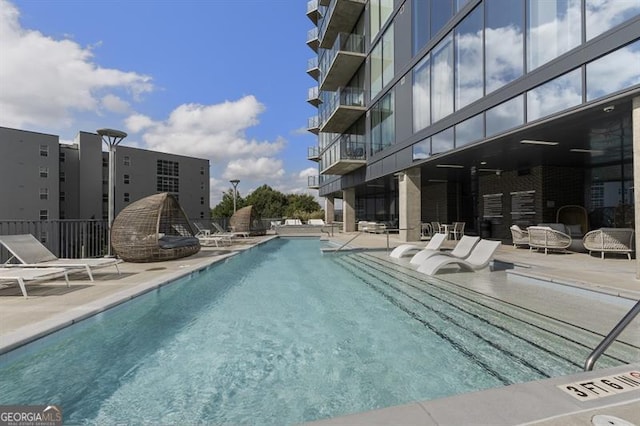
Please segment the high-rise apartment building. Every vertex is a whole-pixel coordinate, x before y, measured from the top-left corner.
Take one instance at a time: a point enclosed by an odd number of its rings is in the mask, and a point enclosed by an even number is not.
[[[307,36],[307,45],[317,54],[308,61],[307,73],[318,83],[310,89],[307,101],[318,108],[318,114],[309,119],[308,130],[318,135],[318,145],[309,148],[308,158],[318,163],[319,174],[308,181],[326,200],[326,211],[331,221],[335,199],[342,199],[344,227],[348,232],[355,229],[357,220],[386,221],[398,229],[403,240],[418,240],[421,222],[466,222],[468,233],[489,229],[493,238],[509,239],[509,226],[554,222],[560,206],[577,205],[587,209],[591,229],[603,226],[632,227],[639,185],[634,185],[633,149],[640,146],[640,0],[309,0],[306,14],[314,24]]]
[[[108,153],[103,151],[104,145],[100,136],[94,133],[79,132],[73,144],[60,144],[58,136],[0,127],[0,196],[3,201],[0,205],[0,220],[102,219],[106,219],[108,214]],[[145,150],[121,145],[117,147],[115,161],[115,214],[131,203],[146,196],[160,192],[168,192],[177,197],[189,218],[208,218],[210,213],[209,200],[209,160]]]

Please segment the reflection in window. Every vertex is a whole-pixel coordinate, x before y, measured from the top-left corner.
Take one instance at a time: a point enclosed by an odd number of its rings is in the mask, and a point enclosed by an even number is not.
[[[585,18],[586,24],[586,39],[589,40],[599,35],[623,22],[632,18],[640,14],[640,0],[617,0],[613,1],[595,0],[585,0],[585,4],[586,14]]]
[[[485,69],[486,93],[489,93],[503,86],[521,76],[523,72],[523,9],[521,1],[505,0],[485,0],[486,16],[485,41]]]
[[[586,65],[586,79],[587,101],[593,100],[640,83],[640,40],[630,44]],[[612,66],[612,64],[622,65],[623,64],[636,64],[636,66]]]
[[[455,147],[460,147],[481,139],[484,137],[484,125],[483,114],[479,114],[460,123],[455,126]]]
[[[581,41],[581,0],[556,0],[534,1],[527,1],[528,9],[527,44],[527,70],[531,71],[579,45]]]
[[[461,22],[455,30],[456,48],[456,109],[460,109],[483,96],[483,22],[482,5],[480,5]]]
[[[455,0],[456,2],[456,12],[460,10],[469,0]]]
[[[394,66],[393,58],[394,54],[393,43],[393,24],[387,30],[381,39],[372,51],[370,63],[371,69],[371,98],[374,98],[382,89],[386,84],[390,82],[394,74]]]
[[[413,71],[413,131],[416,132],[424,128],[430,124],[430,67],[429,54],[422,61],[417,64]]]
[[[452,150],[454,147],[454,136],[453,127],[450,128],[432,136],[431,140],[432,150],[432,155],[443,153]]]
[[[430,137],[426,139],[421,141],[417,143],[412,146],[412,157],[413,161],[426,159],[429,158],[431,151],[431,142]]]
[[[389,146],[394,142],[395,135],[394,114],[393,116],[394,108],[394,101],[393,90],[380,99],[380,101],[372,108],[371,127],[372,154],[378,152]]]
[[[580,69],[575,70],[546,83],[531,90],[527,94],[527,121],[532,121],[569,108],[578,105],[582,102],[582,81]]]
[[[523,124],[524,122],[524,113],[523,96],[519,96],[486,111],[486,136],[489,137],[505,131]]]
[[[435,122],[445,117],[453,112],[453,51],[452,35],[450,34],[432,50],[432,72],[431,70],[432,83],[431,87],[432,91],[432,121]]]
[[[431,0],[413,0],[412,6],[413,16],[413,56],[426,45],[430,38],[429,25],[429,12]]]
[[[453,15],[452,2],[451,0],[435,0],[431,2],[431,37],[435,36],[444,26],[447,22]]]
[[[393,11],[393,0],[371,0],[370,3],[370,41],[374,39],[382,27],[386,22],[391,15]]]

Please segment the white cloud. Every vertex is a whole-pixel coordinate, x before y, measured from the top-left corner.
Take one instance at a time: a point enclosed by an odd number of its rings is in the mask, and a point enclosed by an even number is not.
[[[257,180],[278,178],[284,176],[285,172],[283,168],[283,161],[272,157],[262,157],[258,158],[245,158],[233,160],[229,162],[222,176],[228,179],[246,179]]]
[[[307,177],[311,176],[315,176],[318,175],[318,168],[310,167],[308,168],[303,170],[299,172],[298,177],[305,180],[306,182]]]
[[[128,102],[117,96],[112,94],[108,94],[102,98],[101,103],[104,108],[109,111],[117,113],[123,114],[128,112],[130,108],[130,104]]]
[[[236,101],[227,101],[215,105],[183,104],[174,109],[166,120],[161,122],[154,122],[150,119],[140,115],[133,115],[127,119],[127,125],[131,131],[146,129],[143,138],[149,149],[191,156],[208,158],[214,163],[233,158],[252,156],[253,157],[269,157],[278,153],[286,146],[286,141],[281,137],[272,142],[248,139],[245,134],[246,129],[259,123],[258,116],[266,108],[253,96],[246,96]]]
[[[83,47],[70,39],[56,40],[37,31],[23,28],[19,21],[19,11],[13,4],[5,0],[0,0],[0,52],[2,52],[2,66],[0,66],[0,109],[2,113],[0,119],[3,126],[22,128],[32,125],[52,126],[59,128],[73,124],[73,114],[77,112],[95,111],[99,115],[101,107],[122,107],[126,101],[115,102],[117,98],[108,96],[112,91],[121,92],[130,96],[135,100],[142,94],[154,90],[150,77],[136,73],[104,68],[92,62],[93,54],[90,47]]]

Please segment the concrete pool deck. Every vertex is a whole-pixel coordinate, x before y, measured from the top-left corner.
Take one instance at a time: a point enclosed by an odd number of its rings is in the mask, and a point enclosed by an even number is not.
[[[480,424],[530,424],[553,425],[590,424],[592,415],[605,414],[619,417],[640,426],[640,388],[605,397],[581,401],[558,389],[558,385],[580,382],[640,370],[640,359],[635,363],[610,369],[601,369],[591,372],[526,383],[430,401],[415,403],[314,422],[329,425],[414,424],[437,425]],[[90,316],[182,277],[196,272],[274,237],[266,236],[237,241],[232,247],[206,248],[196,255],[173,261],[142,264],[120,263],[121,276],[110,267],[96,271],[94,284],[81,274],[72,274],[69,289],[62,280],[28,284],[29,299],[23,299],[17,284],[0,285],[0,354]],[[553,286],[576,287],[631,301],[640,299],[640,283],[635,278],[635,263],[622,256],[612,256],[605,259],[580,253],[546,255],[504,244],[495,257],[504,268],[500,271],[471,274],[447,274],[446,279],[468,281],[478,291],[495,291],[499,286],[507,297],[522,297],[515,289],[522,285],[519,280],[535,278]],[[348,247],[370,249],[385,258],[387,243],[391,249],[400,243],[397,235],[359,234]],[[605,335],[620,316],[616,312],[609,318],[584,318],[586,326]],[[635,319],[623,336],[636,344],[640,339],[640,319]],[[356,234],[336,233],[330,239],[341,246]],[[576,307],[559,313],[569,318],[578,315],[589,316]]]

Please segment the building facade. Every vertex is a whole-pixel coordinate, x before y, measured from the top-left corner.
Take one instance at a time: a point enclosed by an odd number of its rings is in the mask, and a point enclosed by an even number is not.
[[[0,220],[106,219],[108,215],[108,153],[103,151],[103,141],[97,133],[79,132],[72,144],[60,144],[58,136],[0,127],[0,195],[4,201],[0,205]],[[115,187],[115,214],[131,203],[146,196],[160,192],[168,192],[177,197],[189,218],[208,218],[210,214],[209,199],[209,160],[157,152],[119,145],[116,150]]]
[[[316,81],[306,100],[319,110],[308,122],[308,130],[318,136],[318,145],[309,148],[308,159],[318,163],[319,174],[308,181],[326,200],[327,220],[331,220],[336,199],[342,199],[344,230],[354,231],[358,220],[386,221],[399,229],[402,240],[418,240],[421,222],[465,222],[469,233],[489,229],[491,238],[510,239],[509,226],[555,222],[560,206],[581,205],[588,211],[589,227],[634,227],[639,184],[634,185],[634,146],[640,148],[640,0],[310,0],[307,5],[307,15],[314,24],[307,36],[307,45],[316,53],[307,64],[307,73]]]

